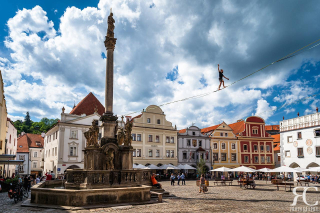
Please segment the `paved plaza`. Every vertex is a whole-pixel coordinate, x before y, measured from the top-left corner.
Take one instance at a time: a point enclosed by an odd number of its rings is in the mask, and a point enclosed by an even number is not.
[[[0,212],[78,212],[76,213],[85,212],[289,212],[293,210],[299,210],[303,212],[303,209],[292,209],[290,205],[292,204],[295,196],[292,192],[285,192],[283,187],[280,191],[276,191],[276,187],[270,183],[266,184],[265,181],[256,181],[257,185],[256,189],[241,189],[238,185],[234,184],[231,186],[210,186],[207,194],[200,193],[196,185],[195,181],[187,181],[185,186],[171,186],[169,181],[164,182],[161,182],[165,190],[170,192],[173,196],[169,198],[164,198],[163,203],[159,203],[144,205],[130,205],[114,207],[100,206],[93,209],[71,209],[67,210],[43,208],[25,207],[21,207],[21,202],[16,204],[8,198],[7,193],[0,193],[0,203],[1,207]],[[309,189],[305,200],[310,204],[314,204],[317,200],[320,203],[320,184],[310,184],[310,187],[317,187],[319,192],[316,192],[315,189]],[[303,207],[308,210],[319,212],[320,210],[320,206],[308,207],[303,201],[301,196],[298,200],[296,207]],[[302,194],[303,189],[298,189],[296,194]],[[212,180],[209,184],[213,185]]]

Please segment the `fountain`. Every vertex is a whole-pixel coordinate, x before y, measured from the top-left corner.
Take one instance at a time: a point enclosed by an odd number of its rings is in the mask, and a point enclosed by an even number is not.
[[[124,128],[118,128],[117,116],[113,115],[113,53],[116,42],[116,38],[114,38],[114,23],[113,14],[111,11],[108,20],[108,29],[106,38],[104,42],[107,50],[107,54],[105,108],[105,112],[100,119],[102,122],[102,137],[100,141],[98,140],[99,132],[98,120],[94,120],[88,131],[84,133],[87,143],[84,152],[84,169],[67,169],[67,176],[64,190],[59,187],[55,188],[46,188],[50,183],[46,182],[34,186],[31,190],[31,203],[52,205],[69,206],[82,206],[96,204],[104,204],[133,203],[150,201],[151,178],[151,172],[147,170],[133,170],[133,149],[131,145],[132,137],[131,138],[132,122],[127,120]]]

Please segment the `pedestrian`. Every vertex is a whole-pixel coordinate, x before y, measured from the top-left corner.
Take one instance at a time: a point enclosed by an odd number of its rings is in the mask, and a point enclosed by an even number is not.
[[[205,179],[203,174],[202,173],[200,180],[200,186],[199,193],[203,192],[204,193],[207,191],[205,183]]]
[[[181,176],[180,176],[182,183],[182,185],[186,185],[185,182],[185,178],[186,178],[183,172]]]
[[[40,183],[40,177],[38,175],[36,179],[36,184]]]
[[[55,174],[52,170],[51,172],[52,180],[55,180]]]
[[[179,172],[177,176],[178,184],[179,186],[180,184],[180,174]]]
[[[223,78],[226,78],[228,80],[230,79],[228,78],[223,75],[223,69],[220,70],[219,67],[219,63],[218,65],[219,78],[219,82],[220,82],[218,90],[220,90],[221,84],[223,84],[224,89],[225,87]]]
[[[174,186],[174,183],[175,177],[173,173],[172,172],[170,177],[171,183],[171,185]]]

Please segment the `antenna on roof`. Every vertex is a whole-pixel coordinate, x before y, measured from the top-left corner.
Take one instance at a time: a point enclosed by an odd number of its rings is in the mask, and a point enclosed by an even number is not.
[[[74,104],[73,108],[75,108],[76,107],[75,102],[74,100]]]

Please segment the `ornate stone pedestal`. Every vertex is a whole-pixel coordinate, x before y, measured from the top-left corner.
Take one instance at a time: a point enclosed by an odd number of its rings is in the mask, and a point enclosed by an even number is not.
[[[122,167],[123,170],[132,170],[133,168],[133,150],[132,146],[128,147],[122,146],[120,146],[120,148]]]
[[[87,170],[102,170],[103,168],[103,162],[101,161],[102,157],[102,152],[101,148],[93,147],[86,147],[84,151],[84,169]]]

